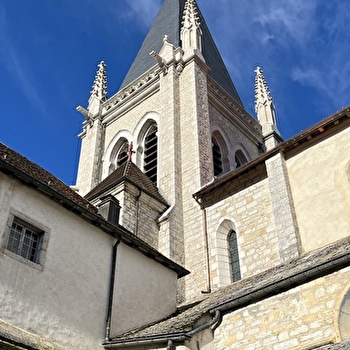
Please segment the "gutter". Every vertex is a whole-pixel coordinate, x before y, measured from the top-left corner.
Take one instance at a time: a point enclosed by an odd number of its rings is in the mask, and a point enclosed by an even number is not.
[[[250,286],[242,294],[220,303],[213,305],[209,308],[204,308],[202,316],[208,313],[215,316],[211,321],[188,332],[180,333],[176,335],[172,334],[140,338],[137,340],[123,340],[113,341],[103,344],[106,349],[127,348],[131,348],[134,346],[145,346],[144,350],[154,345],[165,348],[170,341],[176,346],[183,345],[185,341],[189,341],[195,334],[205,329],[210,327],[213,332],[219,327],[223,316],[250,305],[261,301],[292,289],[321,277],[329,275],[349,266],[350,264],[350,252],[348,248],[335,257],[329,257],[342,247],[350,245],[350,238],[345,241],[342,241],[335,247],[324,255],[324,249],[314,254],[308,255],[303,258],[299,258],[302,264],[311,264],[320,253],[323,256],[321,261],[315,261],[316,265],[303,267],[295,266],[286,271],[289,264],[285,264],[285,268],[273,269],[252,277],[246,280],[251,280]],[[261,282],[259,287],[255,287],[259,279],[263,278],[266,274],[268,282]]]
[[[123,341],[116,341],[104,342],[102,345],[107,349],[127,348],[131,348],[137,346],[141,346],[145,349],[150,348],[155,346],[158,348],[166,347],[167,350],[173,350],[178,346],[183,345],[185,341],[190,341],[193,336],[202,331],[210,328],[213,332],[221,324],[222,320],[222,316],[220,311],[215,311],[213,318],[207,322],[199,326],[188,332],[181,333],[175,334],[168,334],[160,336],[156,336],[147,338],[140,338],[139,340]]]
[[[260,164],[265,162],[269,158],[279,153],[287,155],[289,151],[294,149],[304,143],[309,141],[314,138],[335,127],[340,123],[345,121],[349,124],[350,116],[350,106],[349,106],[336,113],[294,136],[286,141],[282,142],[274,148],[266,152],[235,170],[224,174],[215,181],[205,185],[192,195],[195,200],[201,205],[202,198],[216,189],[237,178],[249,172]]]
[[[271,297],[317,279],[338,271],[343,268],[348,267],[350,263],[350,252],[348,252],[339,256],[315,266],[302,270],[277,281],[273,281],[255,290],[246,292],[246,293],[233,299],[226,301],[214,307],[209,311],[212,313],[218,311],[224,315],[242,308],[253,303],[255,303]]]

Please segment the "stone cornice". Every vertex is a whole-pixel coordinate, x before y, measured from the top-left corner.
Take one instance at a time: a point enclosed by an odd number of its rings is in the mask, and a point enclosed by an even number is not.
[[[262,142],[261,126],[259,122],[252,117],[244,108],[227,93],[208,75],[208,93],[209,103],[217,109],[228,119],[232,122],[243,132],[248,135],[253,142]]]
[[[153,92],[159,88],[159,75],[160,71],[158,66],[154,66],[153,68],[148,71],[138,79],[133,82],[118,92],[113,96],[105,102],[104,102],[102,106],[102,110],[103,122],[106,123],[110,122],[113,119],[123,111],[127,110],[126,106],[131,102],[133,106],[145,98],[145,96],[148,96],[150,92]]]

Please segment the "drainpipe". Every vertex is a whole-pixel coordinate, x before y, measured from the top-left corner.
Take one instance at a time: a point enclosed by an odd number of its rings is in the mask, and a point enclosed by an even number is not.
[[[110,339],[110,333],[112,314],[112,310],[114,294],[115,274],[116,267],[117,253],[117,248],[121,241],[121,238],[118,238],[117,242],[114,244],[112,254],[112,262],[110,280],[110,282],[108,304],[106,323],[105,332],[105,341],[109,341]]]
[[[202,217],[203,227],[204,237],[205,249],[206,267],[207,287],[206,291],[202,291],[203,294],[206,294],[211,293],[211,275],[210,266],[209,247],[208,235],[207,224],[207,220],[206,209],[203,207],[201,207],[202,211]]]
[[[136,218],[134,234],[137,236],[138,232],[139,216],[139,205],[140,199],[142,192],[142,191],[139,187],[138,189],[139,191],[138,196],[137,194],[135,201],[136,199]]]
[[[220,325],[222,321],[222,316],[220,311],[218,310],[216,310],[213,319],[204,324],[201,325],[191,331],[186,333],[186,337],[187,336],[191,338],[196,334],[210,327],[214,327],[211,329],[213,330],[217,329]]]

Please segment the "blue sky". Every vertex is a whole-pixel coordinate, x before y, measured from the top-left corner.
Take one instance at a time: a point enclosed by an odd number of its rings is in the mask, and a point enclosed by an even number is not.
[[[0,4],[0,85],[1,117],[0,141],[43,167],[68,184],[74,184],[80,143],[77,135],[81,130],[82,116],[74,110],[78,104],[86,107],[98,62],[103,59],[107,64],[109,97],[116,93],[161,5],[162,0],[2,0]],[[279,126],[282,136],[286,139],[350,104],[350,6],[348,0],[249,0],[196,0],[203,14],[227,66],[245,107],[254,117],[254,70],[257,65],[262,66],[276,106]]]

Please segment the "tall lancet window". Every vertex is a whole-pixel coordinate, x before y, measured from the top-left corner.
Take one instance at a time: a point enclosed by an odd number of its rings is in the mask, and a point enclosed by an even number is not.
[[[156,125],[152,125],[146,134],[144,144],[144,172],[151,180],[155,185],[157,182],[157,174],[158,152],[158,139],[157,135],[158,129]]]
[[[212,137],[212,144],[213,162],[214,172],[214,176],[218,176],[219,175],[223,172],[222,153],[219,144],[215,138],[216,137]]]
[[[116,159],[116,163],[117,167],[119,167],[127,161],[128,157],[127,153],[128,147],[128,141],[125,139],[121,147],[119,148],[118,153]]]
[[[239,261],[239,257],[237,239],[237,235],[235,231],[234,230],[230,230],[228,236],[228,244],[229,254],[230,264],[232,283],[241,279],[240,265]]]

